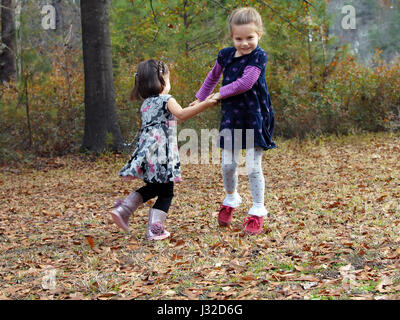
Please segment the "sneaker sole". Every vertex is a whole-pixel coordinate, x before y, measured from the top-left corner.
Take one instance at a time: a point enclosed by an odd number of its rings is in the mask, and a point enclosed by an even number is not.
[[[170,236],[170,233],[167,231],[163,231],[165,232],[161,235],[157,236],[147,237],[147,240],[161,240],[165,239]]]
[[[262,233],[262,230],[261,230],[258,232],[254,232],[246,230],[244,230],[244,233],[247,235],[258,235]]]
[[[228,222],[218,221],[219,225],[219,226],[223,227],[227,227],[230,226],[230,222]]]

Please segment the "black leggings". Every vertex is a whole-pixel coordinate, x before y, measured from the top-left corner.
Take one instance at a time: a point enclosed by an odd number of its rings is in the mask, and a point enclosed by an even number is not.
[[[142,196],[144,203],[155,197],[159,197],[156,202],[153,207],[153,208],[161,210],[167,213],[171,204],[174,193],[173,191],[174,187],[174,182],[171,181],[167,183],[150,183],[146,182],[146,185],[135,191]]]

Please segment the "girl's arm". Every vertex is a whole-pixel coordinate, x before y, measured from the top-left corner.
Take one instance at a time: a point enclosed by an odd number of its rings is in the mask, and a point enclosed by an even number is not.
[[[172,96],[168,101],[168,105],[167,105],[170,112],[177,118],[178,122],[179,123],[191,118],[201,112],[212,106],[217,104],[218,102],[217,100],[213,99],[208,99],[202,102],[200,102],[196,104],[183,109]]]
[[[198,92],[197,91],[196,97],[198,100],[203,101],[210,95],[219,81],[222,73],[222,67],[218,64],[217,60],[213,68],[209,73],[202,86]]]
[[[216,96],[213,97],[218,100],[219,98],[223,99],[228,97],[237,95],[247,91],[251,89],[257,81],[262,71],[258,67],[252,66],[247,66],[244,71],[242,77],[231,83],[220,88],[219,93],[220,97]]]

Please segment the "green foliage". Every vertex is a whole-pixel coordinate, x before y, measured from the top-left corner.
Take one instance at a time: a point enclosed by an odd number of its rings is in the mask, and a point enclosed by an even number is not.
[[[3,92],[0,103],[0,126],[5,129],[0,136],[0,146],[3,150],[0,156],[5,160],[11,160],[17,158],[21,158],[25,151],[38,155],[47,156],[67,154],[76,151],[80,144],[83,132],[83,117],[84,113],[83,94],[83,75],[79,69],[70,69],[68,78],[57,65],[51,65],[51,73],[33,73],[22,82],[16,86],[12,84],[2,88]],[[30,146],[27,119],[27,105],[29,109],[30,121],[33,143]]]
[[[276,117],[276,135],[287,137],[300,137],[330,134],[348,134],[359,131],[399,130],[400,124],[400,72],[399,61],[387,66],[381,58],[388,53],[388,48],[382,48],[382,28],[370,32],[371,40],[378,50],[372,67],[363,66],[349,54],[349,47],[333,48],[334,39],[327,34],[330,18],[326,13],[326,1],[308,1],[312,6],[303,1],[270,0],[260,1],[251,0],[197,1],[172,0],[147,1],[113,0],[110,12],[110,26],[113,54],[114,78],[117,111],[122,134],[129,141],[140,126],[139,102],[131,102],[129,98],[134,82],[133,74],[139,61],[151,58],[164,60],[171,70],[172,94],[184,108],[195,99],[195,94],[214,64],[219,50],[232,44],[228,34],[227,21],[228,14],[236,7],[248,5],[256,8],[263,17],[265,31],[259,45],[268,53],[267,81]],[[25,152],[42,155],[56,155],[73,152],[79,149],[84,128],[84,85],[81,47],[75,45],[63,46],[64,35],[44,31],[40,26],[38,6],[34,1],[27,1],[22,11],[21,24],[20,77],[15,85],[1,87],[0,104],[0,124],[3,129],[0,134],[0,158],[19,160]],[[220,110],[217,106],[181,124],[178,129],[193,128],[197,130],[219,128]],[[397,5],[396,14],[387,22],[390,26],[390,37],[396,40],[396,23],[399,14]],[[32,145],[30,145],[28,127],[28,109],[32,136]],[[394,51],[400,51],[396,42],[391,44]]]
[[[377,50],[382,50],[382,56],[391,58],[397,55],[400,51],[400,4],[393,1],[378,2],[369,0],[370,4],[379,17],[383,24],[377,24],[368,31],[372,46]]]
[[[111,10],[111,31],[114,57],[116,94],[117,94],[117,104],[120,114],[120,125],[124,136],[131,137],[140,125],[140,120],[137,111],[141,104],[128,102],[129,93],[134,83],[132,75],[138,62],[151,58],[164,60],[169,66],[171,73],[172,88],[171,93],[184,108],[195,99],[195,94],[215,61],[217,51],[224,46],[220,41],[226,33],[226,28],[220,28],[227,23],[225,12],[215,3],[208,1],[193,2],[180,0],[170,1],[125,1],[121,0],[113,2]],[[185,122],[180,128],[188,127],[198,129],[204,128],[209,126],[218,127],[219,112],[216,108]]]

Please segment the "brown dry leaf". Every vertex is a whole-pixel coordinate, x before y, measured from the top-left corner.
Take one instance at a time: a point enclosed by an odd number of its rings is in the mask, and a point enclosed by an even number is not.
[[[164,293],[168,296],[171,297],[176,295],[178,293],[174,290],[168,290]]]
[[[388,259],[396,259],[400,257],[400,248],[397,248],[397,249],[393,251],[389,250],[387,250],[386,257]]]
[[[235,213],[231,228],[218,228],[216,211],[225,195],[220,165],[182,165],[182,173],[186,183],[176,184],[176,193],[167,220],[169,230],[174,234],[165,242],[149,242],[144,239],[149,210],[144,206],[140,207],[130,221],[131,235],[121,233],[109,219],[108,211],[115,199],[122,198],[144,184],[139,180],[129,182],[129,188],[115,174],[126,161],[126,155],[109,155],[91,161],[74,156],[39,160],[46,164],[46,171],[26,168],[14,171],[6,166],[0,167],[0,203],[4,204],[0,211],[0,249],[4,258],[0,279],[1,294],[11,299],[28,299],[32,298],[65,299],[71,298],[71,292],[78,292],[77,299],[161,299],[165,298],[188,299],[212,298],[219,299],[296,299],[304,297],[305,292],[337,298],[343,295],[349,299],[371,298],[371,294],[360,294],[357,285],[374,281],[379,299],[387,299],[396,296],[400,290],[396,275],[400,267],[399,258],[400,224],[396,211],[400,196],[399,185],[400,165],[398,160],[400,137],[393,135],[372,134],[361,137],[344,137],[322,140],[319,145],[311,141],[280,141],[280,148],[273,150],[263,161],[263,170],[269,184],[269,206],[274,212],[265,221],[265,232],[255,237],[242,237],[241,226],[252,200],[247,179],[243,178],[237,187],[243,199],[243,208]],[[40,290],[46,264],[57,270],[56,282],[65,291],[54,294]],[[182,288],[187,278],[197,290]],[[371,154],[382,154],[371,163]],[[63,170],[56,170],[55,165],[62,162]],[[176,295],[166,296],[168,290],[176,291]],[[304,273],[319,270],[316,274]],[[114,296],[114,287],[119,288]]]
[[[239,300],[244,298],[252,294],[253,292],[253,290],[251,289],[245,289],[247,290],[243,290],[240,294],[235,297],[235,299],[238,299]]]
[[[366,294],[362,295],[357,295],[349,298],[352,300],[373,300],[374,297],[373,294]]]
[[[387,196],[388,195],[383,195],[375,200],[378,202],[382,202]]]
[[[183,246],[185,243],[185,241],[181,239],[180,239],[176,241],[175,247]]]
[[[319,278],[312,275],[301,275],[301,276],[294,278],[293,281],[299,281],[316,282],[316,283],[320,282],[320,279]]]
[[[135,299],[139,297],[144,295],[146,293],[144,293],[140,290],[135,290],[137,291],[132,291],[130,295],[129,294],[129,299]]]
[[[343,289],[339,287],[336,288],[324,289],[318,292],[321,295],[331,296],[335,296],[336,297],[341,295]]]
[[[179,260],[183,259],[183,255],[179,255],[175,253],[174,253],[172,257],[171,256],[171,261]]]
[[[183,291],[183,293],[191,299],[198,299],[199,296],[204,293],[204,289],[190,288]]]
[[[144,257],[144,261],[146,261],[146,262],[153,258],[155,255],[153,254],[149,254]]]
[[[95,246],[94,239],[92,236],[86,236],[86,239],[91,249],[93,250],[94,246]]]
[[[230,286],[225,286],[220,288],[224,291],[228,291],[232,289]]]
[[[138,250],[140,247],[139,243],[129,243],[126,248],[129,250],[134,251],[134,250]]]
[[[297,271],[304,272],[302,271],[306,270],[306,268],[301,266],[296,265],[295,268]]]
[[[114,296],[118,294],[117,292],[107,292],[109,293],[102,294],[99,296],[97,297],[102,298],[108,298]]]
[[[381,293],[386,293],[390,291],[391,290],[384,288],[393,284],[393,282],[391,278],[387,276],[382,277],[376,286],[376,290],[380,292]]]
[[[400,291],[400,285],[399,285],[392,287],[392,290],[395,291]]]
[[[84,300],[85,298],[85,297],[81,292],[78,292],[70,294],[68,298],[71,300]]]

